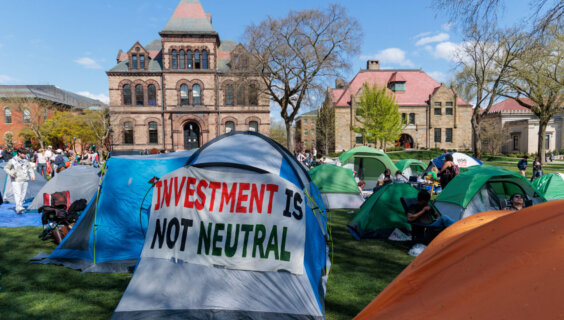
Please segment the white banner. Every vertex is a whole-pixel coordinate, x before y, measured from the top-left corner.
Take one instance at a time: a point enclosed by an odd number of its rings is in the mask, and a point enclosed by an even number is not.
[[[303,274],[303,264],[306,222],[306,199],[303,192],[294,185],[276,175],[226,172],[192,167],[183,167],[169,174],[158,181],[154,188],[148,232],[141,257],[150,257],[168,259],[172,258],[203,265],[218,265],[233,269],[264,271],[286,270],[296,274]]]

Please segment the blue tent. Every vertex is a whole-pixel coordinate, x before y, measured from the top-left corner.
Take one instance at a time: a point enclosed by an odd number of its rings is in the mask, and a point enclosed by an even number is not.
[[[112,318],[117,319],[171,318],[208,319],[324,319],[324,300],[327,269],[326,216],[320,194],[311,180],[308,173],[286,149],[271,139],[255,132],[232,132],[214,139],[203,146],[188,160],[187,165],[164,177],[162,181],[180,181],[180,177],[198,177],[199,181],[223,181],[223,191],[234,181],[243,181],[251,183],[268,180],[286,186],[286,195],[289,188],[303,195],[304,205],[303,218],[299,221],[302,233],[289,234],[299,238],[298,252],[303,253],[303,258],[295,260],[302,272],[284,268],[265,269],[266,260],[253,260],[246,266],[211,263],[199,263],[196,256],[182,256],[186,251],[170,249],[171,256],[162,256],[169,253],[166,247],[154,249],[155,238],[161,231],[159,220],[168,216],[169,226],[173,224],[170,213],[179,214],[182,220],[196,219],[208,213],[204,210],[191,210],[176,206],[169,210],[150,209],[159,211],[151,216],[148,234],[138,266]],[[261,219],[267,217],[280,226],[289,220],[282,215],[285,206],[279,202],[272,210],[278,214],[269,215],[247,214],[243,215],[231,214],[223,215],[221,219],[230,224],[239,219]],[[186,250],[197,247],[198,238],[191,242],[184,242]],[[208,214],[209,219],[218,219],[219,214]],[[284,194],[281,188],[276,197]],[[152,199],[158,202],[158,195]],[[194,227],[201,231],[199,224]],[[169,231],[167,238],[173,233]]]
[[[447,153],[435,158],[430,161],[429,165],[425,171],[424,175],[425,174],[430,171],[433,166],[439,169],[443,167],[445,156],[448,154],[452,155],[455,164],[457,164],[460,168],[464,168],[483,164],[483,162],[468,155],[463,153],[453,152],[451,153]]]
[[[74,269],[78,269],[87,272],[126,272],[136,265],[144,243],[152,192],[150,180],[154,177],[161,177],[183,166],[194,151],[184,151],[173,153],[145,156],[121,156],[111,157],[106,164],[107,171],[103,178],[103,183],[71,231],[54,251],[45,259],[45,255],[40,255],[36,257],[39,263],[61,264]]]

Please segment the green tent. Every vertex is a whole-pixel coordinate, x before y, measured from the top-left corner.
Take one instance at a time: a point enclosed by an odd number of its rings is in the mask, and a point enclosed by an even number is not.
[[[349,169],[330,164],[323,164],[310,170],[310,175],[314,184],[315,184],[321,193],[326,209],[349,208],[359,208],[364,201],[356,182],[352,171]]]
[[[392,183],[384,186],[376,191],[373,195],[369,197],[361,207],[359,211],[348,225],[348,228],[356,239],[387,239],[396,227],[406,233],[410,233],[411,227],[407,220],[407,218],[401,203],[400,198],[417,198],[418,191],[408,184],[398,183]]]
[[[425,170],[427,165],[423,162],[418,160],[412,159],[405,159],[395,163],[395,164],[398,170],[402,171],[402,174],[406,177],[414,176],[418,176],[422,174]]]
[[[436,199],[435,206],[442,215],[446,215],[455,221],[459,220],[465,217],[481,212],[503,209],[505,201],[509,200],[512,194],[517,193],[524,195],[525,200],[532,201],[532,204],[536,204],[546,201],[536,189],[526,178],[519,174],[499,167],[487,165],[470,167],[458,174],[439,195]]]
[[[361,146],[350,149],[339,156],[339,161],[341,166],[350,168],[357,172],[358,177],[366,182],[365,189],[371,189],[376,186],[378,178],[386,169],[390,169],[393,175],[397,170],[397,168],[388,156],[383,152],[373,148],[365,146]]]
[[[549,200],[560,199],[564,199],[564,174],[560,173],[550,173],[542,176],[534,180],[533,184],[545,198]]]

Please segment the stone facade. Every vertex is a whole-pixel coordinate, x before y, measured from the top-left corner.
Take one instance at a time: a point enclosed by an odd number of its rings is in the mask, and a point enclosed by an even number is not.
[[[182,150],[197,147],[220,135],[233,130],[245,131],[251,130],[270,135],[269,98],[264,94],[257,76],[249,73],[247,67],[249,58],[244,48],[231,41],[221,40],[211,26],[211,16],[205,14],[199,3],[180,1],[175,13],[160,34],[161,38],[144,47],[136,42],[127,53],[119,52],[116,66],[108,71],[110,98],[110,112],[113,131],[112,142],[114,150],[138,150],[153,149]],[[135,89],[138,85],[142,88],[143,102],[137,102]],[[152,84],[156,93],[150,96],[149,88]],[[140,65],[142,55],[145,62],[144,66]],[[127,98],[128,87],[132,98]]]
[[[296,132],[295,136],[296,146],[296,150],[312,150],[316,145],[316,127],[317,111],[313,111],[306,113],[299,116],[295,118]]]

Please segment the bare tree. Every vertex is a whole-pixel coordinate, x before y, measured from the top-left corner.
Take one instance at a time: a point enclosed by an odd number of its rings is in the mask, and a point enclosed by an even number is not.
[[[492,26],[474,26],[467,34],[458,57],[460,69],[456,76],[455,87],[467,98],[473,98],[475,107],[471,116],[473,153],[475,157],[481,158],[482,152],[481,147],[480,126],[482,118],[505,92],[507,88],[504,84],[509,76],[510,67],[514,64],[518,53],[522,51],[526,44],[525,38],[515,30],[500,30]]]
[[[326,155],[334,151],[335,141],[335,111],[331,95],[330,90],[327,90],[325,100],[322,104],[318,111],[316,122],[316,140],[317,148],[322,154]]]
[[[98,144],[104,146],[107,151],[111,151],[111,144],[110,140],[111,126],[109,112],[109,108],[104,108],[101,110],[85,110],[82,118],[84,122],[92,132],[95,137],[96,137]]]
[[[508,128],[504,126],[505,127],[500,128],[498,123],[487,122],[485,118],[483,124],[480,129],[481,131],[480,135],[483,145],[483,150],[487,153],[494,155],[499,154],[502,150],[502,146],[510,141],[510,133]]]
[[[250,25],[245,32],[245,47],[256,62],[260,77],[267,92],[273,101],[280,105],[282,117],[286,127],[288,148],[293,151],[292,123],[303,103],[307,101],[314,90],[322,90],[322,84],[328,77],[336,75],[340,71],[350,68],[352,57],[359,52],[362,31],[360,25],[356,19],[347,15],[344,8],[335,4],[322,11],[318,10],[290,11],[287,17],[278,19],[269,17],[257,25]]]

